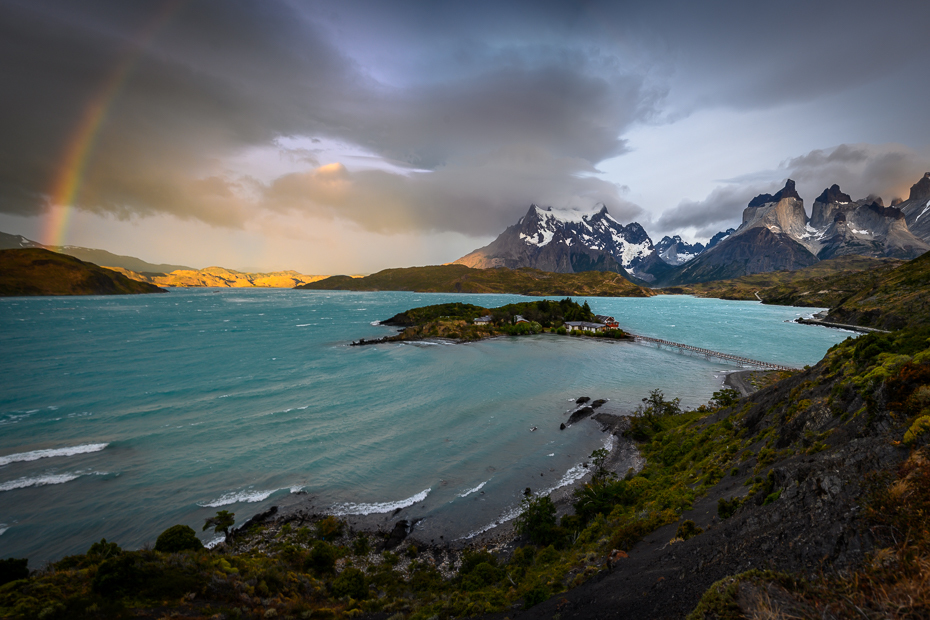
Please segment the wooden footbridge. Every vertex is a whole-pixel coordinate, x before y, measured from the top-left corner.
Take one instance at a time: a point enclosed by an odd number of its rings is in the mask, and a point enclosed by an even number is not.
[[[632,335],[636,341],[652,343],[659,347],[664,346],[705,356],[707,358],[714,358],[736,363],[742,366],[749,366],[762,368],[768,370],[795,370],[789,367],[742,357],[675,342],[649,337],[636,335]]]

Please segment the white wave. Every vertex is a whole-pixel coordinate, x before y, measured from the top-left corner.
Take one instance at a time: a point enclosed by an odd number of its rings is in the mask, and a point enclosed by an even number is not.
[[[294,485],[296,486],[291,486],[289,490],[291,492],[290,493],[294,494],[298,493],[304,489],[304,486],[300,485]]]
[[[376,320],[369,323],[373,326],[377,326],[381,325],[381,321],[380,320]]]
[[[546,496],[560,488],[574,483],[583,478],[590,473],[590,469],[586,468],[582,465],[578,464],[569,469],[554,486],[534,494],[536,497]],[[515,519],[522,512],[522,506],[518,506],[507,509],[498,519],[491,523],[467,534],[458,540],[468,540],[480,535],[508,521]],[[614,445],[614,439],[613,435],[608,435],[604,442],[604,448],[611,452]]]
[[[336,516],[356,515],[379,514],[391,512],[399,508],[405,508],[410,506],[425,499],[432,488],[428,488],[406,499],[391,502],[373,503],[347,503],[335,506],[331,510],[332,514]]]
[[[13,490],[22,488],[61,484],[71,481],[87,474],[78,472],[76,473],[55,474],[32,477],[23,477],[16,480],[0,483],[0,492]],[[91,472],[98,475],[103,475],[107,472]]]
[[[225,541],[225,535],[221,534],[203,544],[209,549],[211,549],[215,547],[222,542]]]
[[[310,324],[297,324],[296,327],[303,327],[315,325],[312,323],[308,323]]]
[[[1,535],[7,531],[11,527],[4,523],[0,523],[0,535]]]
[[[522,507],[518,505],[517,507],[508,509],[496,520],[489,524],[471,532],[460,538],[460,540],[466,540],[471,539],[515,518],[521,513]]]
[[[54,449],[46,449],[8,455],[4,456],[0,456],[0,466],[4,466],[16,462],[22,462],[33,461],[45,458],[64,456],[68,456],[96,452],[100,451],[107,447],[108,443],[100,443],[96,444],[86,444],[70,447]]]
[[[484,481],[474,488],[466,491],[462,494],[459,495],[459,497],[465,497],[471,494],[479,491],[486,485],[488,481]]]
[[[218,498],[206,503],[198,503],[198,506],[211,508],[224,506],[236,503],[253,503],[263,501],[280,489],[273,489],[271,490],[247,490],[227,493]]]

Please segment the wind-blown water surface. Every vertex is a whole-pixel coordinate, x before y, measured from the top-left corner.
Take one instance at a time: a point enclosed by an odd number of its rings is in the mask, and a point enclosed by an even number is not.
[[[347,347],[348,341],[394,333],[390,328],[371,324],[411,307],[457,300],[491,307],[528,298],[502,295],[318,292],[278,290],[177,289],[166,295],[63,298],[7,298],[0,301],[0,557],[30,557],[32,565],[84,550],[101,536],[131,548],[150,542],[169,525],[185,522],[199,531],[204,519],[222,508],[236,512],[238,522],[274,503],[309,500],[336,513],[388,512],[398,507],[454,537],[469,535],[513,511],[526,485],[540,492],[578,476],[580,462],[608,439],[592,421],[558,431],[575,397],[611,398],[608,410],[632,409],[655,386],[693,408],[707,400],[733,366],[629,343],[609,343],[548,335],[499,339],[458,346],[436,344]],[[644,299],[588,299],[595,312],[614,315],[627,330],[758,359],[797,366],[819,361],[827,348],[850,334],[785,322],[812,310],[676,296]]]

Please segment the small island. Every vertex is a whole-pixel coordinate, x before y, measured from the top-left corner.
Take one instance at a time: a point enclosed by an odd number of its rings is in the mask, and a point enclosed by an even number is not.
[[[407,310],[379,323],[383,325],[403,327],[402,331],[396,335],[371,340],[361,339],[352,343],[353,346],[432,339],[442,339],[461,343],[508,335],[517,336],[545,333],[576,336],[596,336],[608,338],[631,340],[632,336],[620,328],[614,317],[594,314],[587,303],[579,304],[569,297],[559,301],[545,300],[510,304],[495,308],[488,308],[466,303],[451,303],[431,305]]]

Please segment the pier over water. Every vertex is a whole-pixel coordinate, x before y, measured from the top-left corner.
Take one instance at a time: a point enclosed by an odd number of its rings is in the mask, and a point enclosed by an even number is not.
[[[736,363],[742,366],[747,366],[756,367],[768,370],[795,370],[795,369],[785,366],[715,351],[694,346],[650,337],[631,334],[635,341],[651,343],[661,348],[663,346],[677,349],[681,351],[694,353],[705,356],[707,358],[714,358]]]

